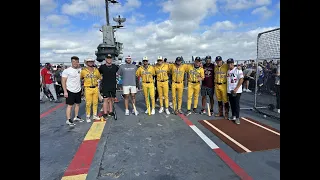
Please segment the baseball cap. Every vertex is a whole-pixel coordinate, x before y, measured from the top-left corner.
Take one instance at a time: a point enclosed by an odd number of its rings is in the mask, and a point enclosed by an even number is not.
[[[95,61],[95,60],[91,58],[87,58],[86,61],[87,62],[91,62],[89,61],[93,62]]]
[[[222,61],[222,57],[221,56],[217,56],[215,60],[216,61]]]
[[[51,64],[49,63],[45,63],[45,66],[51,66]]]
[[[143,59],[144,62],[145,60],[148,61],[148,57],[146,56],[144,56]]]
[[[157,59],[158,60],[163,60],[162,56],[158,56]]]
[[[112,58],[111,54],[107,54],[106,58],[107,57],[108,58]]]
[[[200,57],[196,57],[195,60],[196,61],[201,61],[201,58]]]
[[[227,64],[234,63],[234,62],[233,58],[229,58],[227,61]]]
[[[131,56],[129,55],[124,59],[131,59]]]
[[[176,61],[182,61],[181,57],[176,57]]]

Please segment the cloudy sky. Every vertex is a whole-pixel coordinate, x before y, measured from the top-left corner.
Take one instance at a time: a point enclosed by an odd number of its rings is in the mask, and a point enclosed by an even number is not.
[[[118,0],[120,4],[110,5],[110,14],[112,18],[120,15],[127,18],[124,29],[118,29],[116,33],[116,39],[124,44],[123,56],[131,55],[134,60],[139,61],[144,56],[148,56],[152,61],[159,55],[169,58],[167,60],[173,60],[178,56],[183,56],[185,60],[191,59],[191,56],[198,56],[203,57],[207,55],[215,56],[219,55],[226,59],[231,57],[238,60],[252,59],[256,58],[256,42],[257,34],[264,31],[280,27],[280,5],[279,0]],[[40,0],[40,62],[69,62],[71,56],[75,55],[80,57],[81,60],[88,57],[95,57],[94,53],[97,49],[98,44],[102,42],[102,34],[98,29],[106,22],[104,4],[104,0]],[[110,23],[116,24],[111,18]]]

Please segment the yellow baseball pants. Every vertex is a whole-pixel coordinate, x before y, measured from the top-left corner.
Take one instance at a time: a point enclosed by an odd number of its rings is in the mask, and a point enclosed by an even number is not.
[[[155,94],[154,83],[142,83],[142,87],[144,94],[146,105],[147,109],[149,107],[148,92],[148,88],[149,90],[149,94],[151,101],[151,109],[155,109]]]
[[[191,110],[192,96],[194,100],[194,108],[197,108],[198,103],[198,99],[201,87],[200,88],[200,83],[194,83],[188,82],[188,95],[187,106],[187,110]]]
[[[97,115],[98,107],[99,91],[98,87],[93,88],[85,87],[85,91],[86,107],[86,115],[89,116],[91,115],[91,105],[93,110],[93,112],[92,110],[93,114],[93,115]]]
[[[172,99],[173,107],[174,111],[178,109],[180,110],[181,110],[182,102],[183,91],[184,85],[183,87],[183,82],[179,83],[172,82]],[[178,108],[177,107],[176,98],[177,96],[178,104]]]
[[[159,96],[160,107],[163,107],[163,98],[161,97],[164,97],[165,104],[165,108],[168,108],[169,106],[169,97],[168,99],[169,88],[168,81],[163,82],[159,81],[157,81],[157,89]]]
[[[222,85],[216,84],[215,85],[216,97],[218,102],[221,101],[224,103],[227,103],[228,102],[227,91],[227,85],[225,84],[220,84]]]

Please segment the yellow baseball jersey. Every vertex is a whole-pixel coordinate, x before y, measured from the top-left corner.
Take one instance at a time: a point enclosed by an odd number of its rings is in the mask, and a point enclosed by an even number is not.
[[[179,83],[184,81],[184,75],[186,71],[187,73],[188,65],[184,64],[179,65],[181,66],[177,66],[174,64],[170,64],[169,67],[169,73],[172,74],[172,80],[173,82],[177,82]]]
[[[98,80],[101,80],[101,75],[98,69],[96,68],[91,72],[88,68],[84,68],[81,70],[80,77],[80,78],[84,80],[84,84],[83,82],[84,87],[94,86],[98,86]]]
[[[216,65],[214,69],[215,76],[214,78],[214,82],[217,83],[226,83],[227,81],[227,76],[228,66],[227,64],[223,64],[223,65],[219,67],[219,66]]]
[[[169,68],[169,64],[165,63],[164,63],[160,65],[156,65],[154,66],[155,72],[155,73],[157,76],[157,81],[166,81],[170,78],[168,76]]]
[[[136,72],[136,76],[141,77],[142,77],[142,82],[144,83],[149,82],[147,83],[151,82],[150,83],[154,82],[153,77],[154,75],[155,77],[155,71],[154,67],[149,65],[146,69],[144,66],[140,66],[137,70]]]
[[[189,82],[199,82],[198,77],[204,78],[204,69],[202,67],[196,68],[195,68],[193,64],[191,65],[187,65],[188,79]]]

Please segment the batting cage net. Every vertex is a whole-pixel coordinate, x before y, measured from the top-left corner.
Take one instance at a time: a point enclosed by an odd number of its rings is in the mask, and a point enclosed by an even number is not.
[[[275,118],[280,119],[280,28],[279,28],[263,32],[258,34],[257,41],[257,57],[256,62],[252,63],[254,67],[251,76],[252,78],[249,79],[249,91],[254,92],[254,109],[258,112],[264,115]]]

